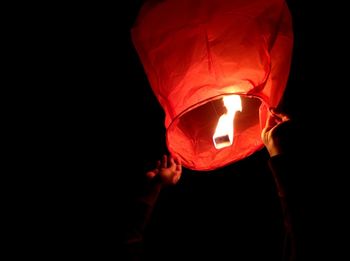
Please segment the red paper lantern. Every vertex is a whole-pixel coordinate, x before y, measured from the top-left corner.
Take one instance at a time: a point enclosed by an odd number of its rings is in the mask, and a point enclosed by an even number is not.
[[[147,3],[142,7],[132,31],[132,39],[154,93],[165,112],[165,123],[168,149],[171,154],[181,158],[184,166],[194,170],[212,170],[233,163],[250,155],[263,147],[260,135],[265,124],[268,109],[278,105],[285,89],[289,74],[293,43],[292,18],[284,0],[164,0]],[[230,139],[225,135],[214,140],[213,136],[220,117],[227,112],[222,98],[233,94],[240,95],[242,108],[231,121],[234,130],[233,145],[220,148],[215,147],[215,142],[224,143]]]

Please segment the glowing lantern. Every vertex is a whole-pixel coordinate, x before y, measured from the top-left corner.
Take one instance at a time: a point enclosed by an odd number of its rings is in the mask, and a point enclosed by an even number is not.
[[[292,53],[293,39],[292,23],[290,13],[284,0],[164,0],[162,1],[151,1],[142,7],[132,31],[132,38],[154,93],[165,112],[165,123],[168,149],[172,154],[181,158],[184,166],[194,170],[212,170],[243,159],[263,147],[260,134],[265,124],[268,108],[277,106],[284,92],[288,78]],[[220,127],[223,123],[226,127],[225,131]]]

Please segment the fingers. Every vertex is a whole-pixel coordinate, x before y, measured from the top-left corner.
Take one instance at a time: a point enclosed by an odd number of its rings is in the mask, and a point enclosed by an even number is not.
[[[182,167],[181,160],[179,158],[175,158],[174,162],[175,166],[175,182],[177,183],[179,180],[181,176],[182,172]]]
[[[154,178],[158,173],[160,171],[158,169],[154,169],[154,170],[149,171],[146,173],[146,177],[150,179]]]
[[[182,165],[181,162],[182,161],[178,158],[175,158],[174,160],[177,166],[178,165]]]
[[[175,170],[177,171],[181,171],[182,169],[182,167],[181,160],[170,155],[169,158],[170,163],[169,167],[171,167],[175,166]]]
[[[182,171],[182,165],[176,165],[176,171],[177,173],[181,173]]]
[[[276,119],[277,123],[282,122],[284,122],[290,120],[290,118],[287,114],[280,112],[279,112],[274,108],[270,108],[270,115],[271,115]]]
[[[268,117],[266,127],[268,129],[270,129],[278,123],[278,119],[272,114],[269,114]]]
[[[270,108],[269,110],[270,112],[268,115],[265,127],[262,131],[261,134],[262,139],[264,140],[268,137],[269,133],[273,133],[276,128],[281,124],[290,120],[290,118],[287,114],[279,112],[274,108]]]
[[[168,159],[167,155],[164,154],[162,158],[161,167],[162,168],[167,168],[168,164]]]
[[[182,166],[180,162],[178,160],[175,166],[175,170],[174,172],[175,174],[173,179],[173,183],[175,184],[179,181],[182,174]]]
[[[158,159],[156,163],[156,167],[158,170],[161,166],[161,161],[159,160]]]
[[[290,118],[287,114],[279,112],[274,108],[270,108],[270,113],[268,116],[266,123],[266,125],[262,133],[263,134],[270,131],[275,128],[280,124],[282,123],[290,120]]]
[[[176,164],[174,158],[171,156],[169,156],[169,166],[168,164],[169,167],[176,166]]]
[[[164,154],[161,159],[157,161],[157,165],[156,169],[146,172],[146,176],[151,179],[158,175],[159,175],[164,185],[165,184],[176,184],[179,180],[181,176],[182,172],[182,165],[180,160],[176,158],[175,159],[172,155],[168,155]]]
[[[173,180],[173,184],[176,184],[179,180],[181,176],[181,172],[176,172],[176,175],[174,175]]]
[[[176,165],[176,171],[181,173],[182,171],[182,167],[181,160],[180,159],[176,159],[175,161]]]

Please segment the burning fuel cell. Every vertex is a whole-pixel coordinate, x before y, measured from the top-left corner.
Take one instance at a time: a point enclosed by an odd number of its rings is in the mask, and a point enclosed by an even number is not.
[[[228,134],[226,135],[214,138],[214,144],[217,149],[223,148],[231,145],[232,144],[232,140],[230,140],[230,138]]]
[[[214,145],[216,149],[220,149],[232,145],[234,137],[234,118],[237,111],[242,111],[242,106],[241,99],[239,95],[229,95],[223,97],[224,106],[226,107],[226,113],[220,116],[213,138]]]

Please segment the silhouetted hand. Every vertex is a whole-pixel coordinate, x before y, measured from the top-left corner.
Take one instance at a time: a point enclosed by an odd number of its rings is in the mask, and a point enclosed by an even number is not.
[[[157,161],[157,165],[155,169],[152,170],[147,172],[146,175],[149,179],[152,179],[158,176],[162,185],[175,185],[179,180],[181,176],[182,172],[182,165],[180,161],[181,160],[175,159],[171,156],[163,155],[162,160]]]
[[[279,154],[283,152],[282,139],[287,137],[282,137],[279,132],[282,126],[286,125],[286,123],[290,122],[290,118],[285,114],[276,112],[276,110],[272,109],[271,108],[270,114],[269,114],[265,128],[262,130],[261,135],[262,140],[269,153],[271,157]]]

